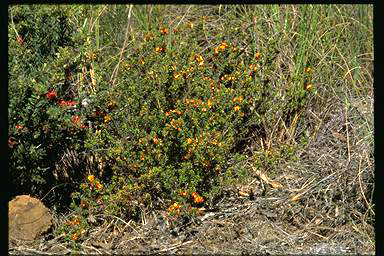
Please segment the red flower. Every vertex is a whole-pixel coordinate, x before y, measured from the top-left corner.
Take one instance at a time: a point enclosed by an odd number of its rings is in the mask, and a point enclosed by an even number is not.
[[[15,128],[18,129],[22,129],[24,127],[22,125],[18,124],[16,124]]]
[[[51,90],[46,94],[46,98],[49,100],[52,100],[56,98],[57,94],[56,96],[56,91],[55,90]]]

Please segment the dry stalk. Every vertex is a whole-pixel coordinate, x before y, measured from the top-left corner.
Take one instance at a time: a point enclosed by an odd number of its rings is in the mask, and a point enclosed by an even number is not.
[[[123,58],[123,54],[127,46],[128,34],[129,31],[131,27],[131,23],[130,23],[132,11],[133,5],[131,4],[129,8],[128,17],[128,22],[125,33],[125,37],[124,41],[123,46],[120,52],[119,60],[114,70],[113,71],[111,77],[112,85],[113,87],[116,81],[116,78],[120,64],[121,64]]]

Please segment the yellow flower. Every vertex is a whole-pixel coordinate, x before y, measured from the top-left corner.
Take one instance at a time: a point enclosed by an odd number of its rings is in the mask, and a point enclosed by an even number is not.
[[[240,106],[235,106],[234,109],[235,111],[239,111],[240,110]]]
[[[312,89],[313,87],[313,85],[311,84],[305,84],[304,87],[304,89],[308,91]]]
[[[181,77],[181,74],[179,73],[174,75],[174,79],[177,80]]]
[[[199,67],[200,66],[204,64],[204,59],[201,55],[197,55],[196,54],[195,59],[198,63]]]
[[[94,181],[95,177],[94,175],[89,175],[87,178],[88,181],[92,183]]]
[[[309,73],[312,72],[312,68],[308,67],[305,67],[304,70],[305,73]]]
[[[104,123],[107,123],[111,121],[112,119],[112,117],[108,115],[104,116]]]
[[[205,112],[207,111],[207,108],[202,108],[202,111]]]
[[[219,47],[222,51],[226,50],[224,49],[228,47],[228,44],[224,42],[222,42]]]

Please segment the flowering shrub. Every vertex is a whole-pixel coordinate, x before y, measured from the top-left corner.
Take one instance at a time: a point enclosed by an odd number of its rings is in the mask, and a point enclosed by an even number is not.
[[[90,148],[108,148],[108,156],[114,160],[113,167],[117,185],[112,196],[114,203],[132,207],[132,199],[136,197],[140,203],[144,200],[142,194],[159,195],[173,201],[170,212],[180,213],[179,201],[183,200],[190,205],[205,205],[204,197],[195,195],[191,201],[185,201],[177,192],[186,190],[208,196],[210,192],[226,176],[239,174],[227,172],[237,155],[238,149],[244,147],[244,139],[263,123],[273,119],[265,114],[278,109],[279,105],[273,102],[277,93],[270,88],[267,80],[263,80],[265,71],[272,70],[275,51],[265,52],[255,49],[246,55],[242,46],[219,40],[215,43],[210,42],[210,47],[199,46],[194,39],[194,26],[187,25],[176,30],[162,26],[158,30],[149,32],[143,35],[142,42],[123,62],[119,84],[109,90],[109,99],[118,105],[109,115],[104,117],[104,125],[100,131],[100,139],[90,137],[87,142]]]

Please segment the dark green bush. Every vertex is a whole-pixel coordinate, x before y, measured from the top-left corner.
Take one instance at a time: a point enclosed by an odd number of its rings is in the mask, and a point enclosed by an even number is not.
[[[81,60],[86,59],[75,50],[86,48],[73,22],[75,15],[80,15],[76,9],[59,6],[45,6],[32,5],[28,6],[10,6],[9,29],[9,136],[8,144],[10,148],[10,176],[13,189],[10,196],[21,193],[27,193],[42,196],[59,182],[54,176],[54,168],[68,148],[81,149],[86,134],[85,111],[80,108],[81,95],[77,93],[68,95],[69,90],[73,90],[73,80],[68,73],[70,66],[82,65]],[[75,111],[73,105],[77,105]]]

